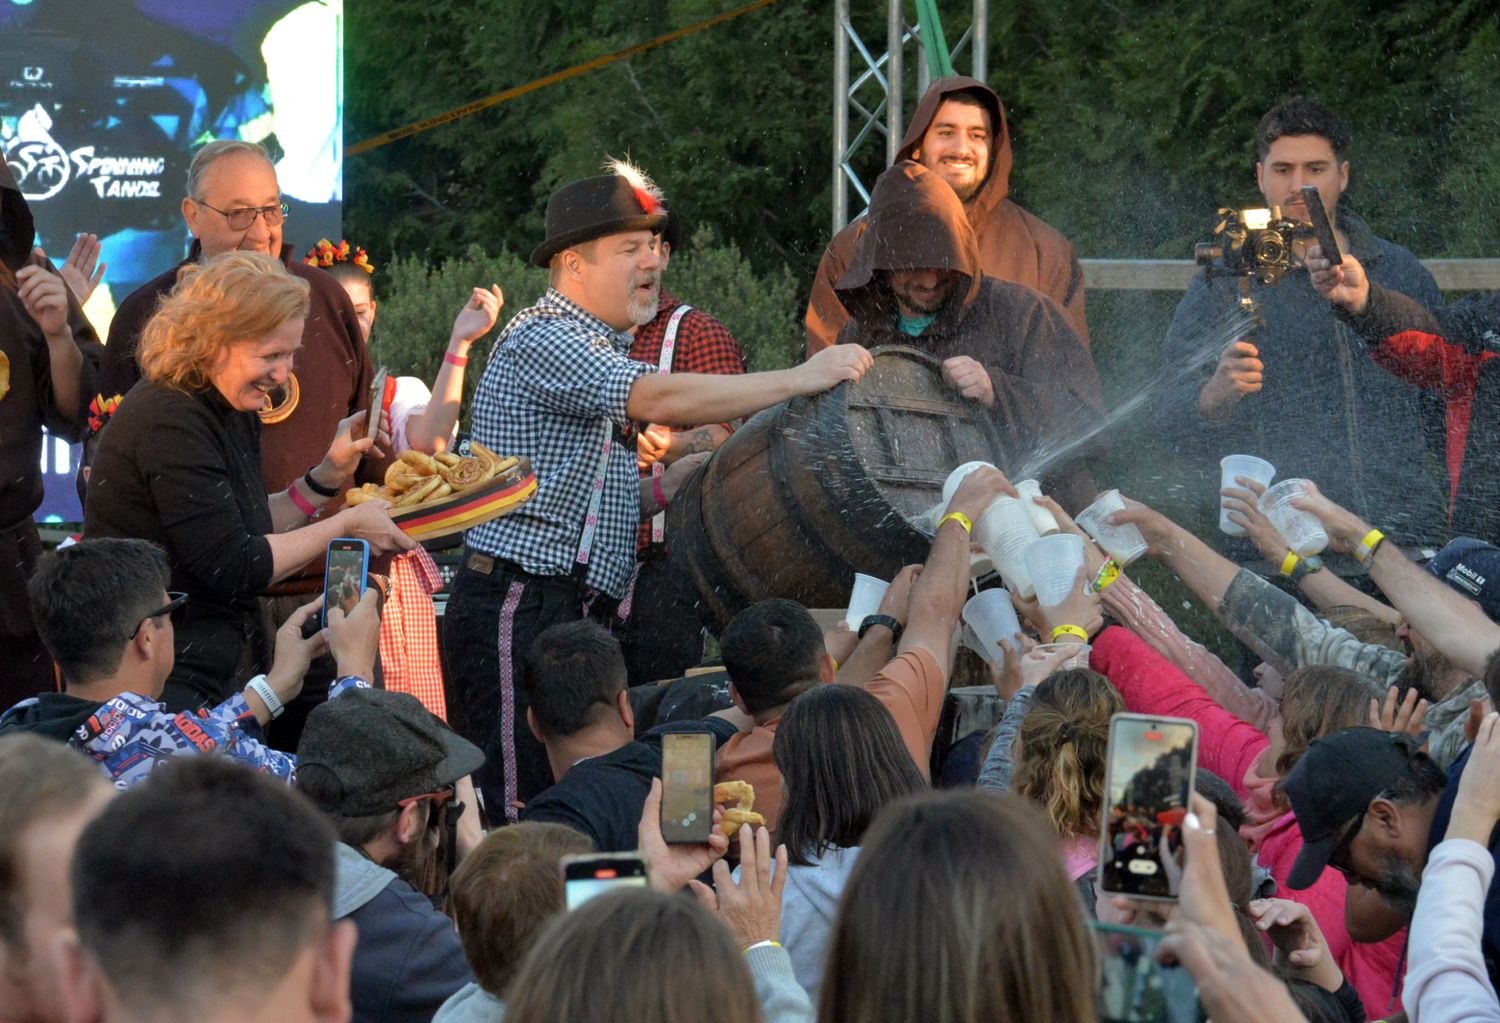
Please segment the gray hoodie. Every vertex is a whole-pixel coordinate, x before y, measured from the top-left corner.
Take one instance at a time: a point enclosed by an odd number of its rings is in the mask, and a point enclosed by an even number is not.
[[[784,890],[781,924],[781,942],[789,955],[797,982],[806,992],[812,1004],[816,1005],[824,969],[824,953],[837,913],[840,897],[859,853],[859,847],[832,848],[809,866],[790,865]]]

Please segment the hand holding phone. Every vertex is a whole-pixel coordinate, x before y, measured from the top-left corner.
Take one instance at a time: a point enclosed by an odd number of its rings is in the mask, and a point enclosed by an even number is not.
[[[1173,900],[1178,897],[1182,872],[1183,826],[1191,805],[1197,758],[1197,724],[1190,720],[1121,713],[1111,719],[1098,878],[1103,892],[1145,899]]]
[[[337,607],[347,616],[357,607],[368,585],[368,574],[370,547],[366,540],[354,538],[337,538],[329,542],[326,553],[324,599],[321,618],[323,627],[327,627],[329,611]]]
[[[1323,256],[1332,265],[1339,265],[1344,261],[1329,217],[1317,187],[1313,185],[1303,185],[1300,190],[1308,215]]]

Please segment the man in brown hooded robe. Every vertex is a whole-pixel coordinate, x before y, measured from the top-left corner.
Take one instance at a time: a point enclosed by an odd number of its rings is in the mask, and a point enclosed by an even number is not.
[[[43,550],[32,516],[42,502],[44,489],[40,465],[44,427],[54,436],[72,442],[80,438],[103,349],[62,278],[33,246],[35,238],[31,212],[4,161],[0,161],[0,709],[52,687],[52,661],[36,633],[25,586]]]
[[[1054,299],[1063,308],[1072,328],[1087,347],[1089,339],[1084,309],[1084,278],[1070,243],[1061,233],[1008,198],[1012,155],[1005,110],[994,92],[976,79],[954,75],[934,81],[920,101],[897,155],[897,161],[913,160],[938,174],[955,192],[975,233],[981,271],[986,275],[1026,285]],[[849,315],[836,291],[868,222],[862,215],[834,236],[820,262],[805,318],[807,355],[833,343]]]
[[[1092,436],[1103,420],[1099,378],[1087,348],[1056,301],[1028,287],[982,274],[976,238],[957,195],[940,177],[912,161],[895,164],[878,178],[850,267],[837,284],[837,294],[852,316],[836,340],[872,348],[884,345],[911,345],[940,360],[944,379],[964,396],[992,410],[1004,448],[1003,469],[1013,475],[1035,475],[1071,511],[1092,499],[1092,486],[1080,459],[1093,453]]]

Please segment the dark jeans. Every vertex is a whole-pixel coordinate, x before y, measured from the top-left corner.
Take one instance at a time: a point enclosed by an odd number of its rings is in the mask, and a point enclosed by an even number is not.
[[[535,576],[508,562],[470,554],[455,578],[441,627],[441,650],[450,722],[459,733],[483,749],[487,761],[474,777],[489,821],[516,820],[515,802],[525,803],[554,782],[544,746],[530,732],[526,712],[529,705],[521,683],[524,662],[537,636],[550,625],[592,617],[610,627],[618,604],[608,597],[596,596],[571,576]]]
[[[629,616],[620,625],[618,633],[626,663],[630,686],[638,686],[681,677],[686,670],[700,664],[703,658],[703,627],[698,596],[685,572],[659,549],[647,552],[640,563],[630,603]]]

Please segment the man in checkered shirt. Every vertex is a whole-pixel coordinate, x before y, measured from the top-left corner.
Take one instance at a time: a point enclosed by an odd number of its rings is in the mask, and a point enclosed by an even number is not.
[[[655,240],[667,217],[654,188],[630,166],[617,164],[613,173],[568,184],[551,197],[546,211],[547,239],[532,253],[532,264],[550,269],[550,287],[537,304],[514,317],[497,343],[475,396],[473,438],[499,453],[530,456],[539,484],[536,497],[509,515],[466,532],[466,551],[443,621],[443,648],[450,714],[458,730],[485,750],[487,762],[476,778],[491,819],[515,818],[515,807],[553,782],[545,751],[529,726],[520,675],[535,637],[550,624],[589,616],[610,624],[634,574],[636,530],[642,518],[659,511],[704,456],[676,461],[663,475],[639,479],[631,423],[694,424],[742,417],[779,402],[859,379],[873,362],[863,347],[832,346],[793,369],[735,376],[658,372],[628,357],[631,329],[655,318],[660,294],[660,255]]]

